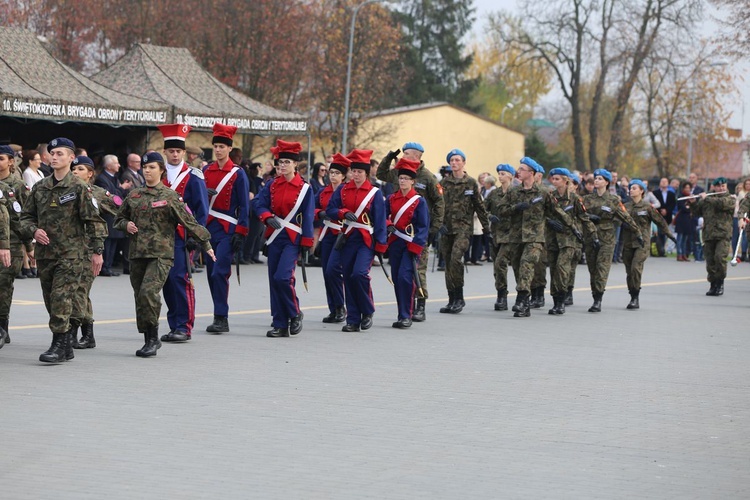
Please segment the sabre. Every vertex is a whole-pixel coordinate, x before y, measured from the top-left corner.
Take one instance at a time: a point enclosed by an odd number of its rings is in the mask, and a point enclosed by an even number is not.
[[[394,284],[384,264],[383,258],[381,254],[377,252],[377,257],[381,268],[382,268],[388,282],[393,286],[394,286]]]
[[[186,261],[186,265],[189,284],[190,282],[191,289],[195,290],[194,283],[191,269],[192,263],[190,256],[190,253],[187,247],[185,245],[184,249]]]
[[[424,298],[425,296],[422,285],[420,275],[419,277],[418,262],[418,257],[415,255],[412,256],[413,265],[413,269],[414,279],[418,289],[421,298]]]
[[[306,270],[306,256],[304,253],[301,255],[300,266],[302,272],[303,282],[306,292],[309,292],[307,275]]]
[[[734,254],[733,258],[730,262],[730,265],[733,267],[737,265],[739,261],[738,262],[738,257],[739,253],[742,243],[743,232],[744,232],[746,226],[740,230],[738,240]],[[747,213],[743,214],[743,219],[747,218]]]
[[[680,201],[690,199],[699,198],[702,193],[698,194],[696,194],[677,198],[677,201]],[[708,193],[707,192],[706,197],[711,196],[722,194],[724,194],[720,192],[711,192],[713,193]]]
[[[239,257],[238,257],[235,264],[236,268],[236,273],[238,284],[238,286],[241,286],[240,273],[240,268]]]

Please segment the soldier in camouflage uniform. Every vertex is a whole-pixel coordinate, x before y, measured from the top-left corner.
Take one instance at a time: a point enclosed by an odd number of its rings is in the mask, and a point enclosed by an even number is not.
[[[73,311],[71,316],[72,336],[71,341],[73,349],[83,349],[96,347],[93,328],[94,321],[92,304],[90,298],[90,291],[95,278],[90,266],[84,266],[84,271],[79,284],[78,292],[75,297]],[[73,174],[91,187],[92,195],[98,206],[100,213],[116,216],[121,199],[113,195],[101,187],[92,184],[95,176],[94,164],[92,160],[86,156],[78,156],[73,162],[71,170]],[[79,326],[81,330],[81,339],[77,341],[77,330]],[[106,238],[106,231],[101,237]]]
[[[49,325],[53,335],[52,343],[48,351],[40,355],[40,362],[56,363],[73,359],[71,318],[73,303],[70,298],[76,295],[85,266],[91,266],[95,276],[100,272],[102,264],[103,239],[101,235],[106,234],[106,224],[100,216],[89,187],[70,172],[71,163],[75,158],[75,147],[71,140],[59,138],[50,142],[47,147],[51,157],[52,175],[35,184],[21,216],[21,226],[20,235],[22,239],[34,238],[37,243],[35,250],[39,276],[45,305],[50,316]]]
[[[724,289],[724,281],[727,271],[726,257],[731,252],[731,242],[733,215],[735,202],[735,197],[727,192],[727,181],[723,176],[712,181],[713,191],[721,194],[706,197],[706,192],[700,193],[698,200],[691,205],[691,211],[694,216],[704,218],[703,240],[704,255],[710,288],[706,295],[711,296],[722,296]],[[740,213],[744,213],[742,204],[740,204]],[[748,205],[744,205],[746,210]]]
[[[585,242],[585,250],[590,279],[592,294],[594,301],[588,312],[601,312],[601,304],[611,266],[616,241],[615,218],[627,224],[636,232],[636,239],[641,246],[645,245],[644,240],[631,216],[626,211],[619,197],[609,193],[609,185],[613,179],[610,172],[605,169],[596,169],[594,173],[594,191],[584,197],[584,205],[591,221],[596,224],[597,232],[601,245],[599,249],[595,248],[593,240],[589,239]]]
[[[494,308],[497,312],[507,310],[507,272],[510,259],[509,251],[510,217],[500,217],[498,210],[511,185],[516,172],[512,166],[507,164],[500,164],[496,168],[500,185],[489,194],[485,200],[491,226],[493,245],[492,244],[493,268],[497,298]]]
[[[425,302],[429,295],[427,288],[427,276],[426,272],[429,258],[430,247],[443,223],[445,206],[443,196],[442,186],[438,182],[434,174],[428,170],[421,159],[425,149],[421,144],[414,142],[408,142],[402,147],[403,153],[403,158],[420,162],[414,187],[418,194],[426,200],[430,219],[430,224],[428,236],[428,243],[424,247],[419,260],[418,270],[424,294],[424,297],[416,299],[412,320],[418,322],[425,321]],[[398,190],[398,171],[391,168],[391,164],[397,157],[399,151],[391,151],[379,164],[376,175],[377,179],[392,184]]]
[[[579,241],[570,229],[564,227],[557,221],[550,219],[547,224],[545,239],[551,279],[551,294],[555,304],[548,314],[555,315],[561,315],[565,313],[565,300],[571,281],[572,270],[578,263],[574,260]],[[552,195],[560,207],[573,218],[577,230],[583,227],[584,233],[591,238],[594,246],[600,246],[595,227],[586,214],[580,197],[570,190],[572,174],[565,168],[555,168],[550,171],[549,177],[554,189]]]
[[[510,219],[510,255],[516,281],[517,298],[513,309],[515,317],[530,317],[530,291],[536,265],[543,256],[545,240],[545,228],[548,218],[570,228],[576,237],[582,240],[582,236],[576,227],[573,219],[558,205],[549,191],[534,182],[534,168],[530,166],[534,161],[529,158],[524,158],[522,164],[516,171],[521,184],[510,189],[504,198],[498,210],[501,218],[506,217]]]
[[[565,306],[570,306],[574,304],[573,297],[573,290],[575,286],[575,278],[578,265],[582,258],[583,254],[583,243],[576,240],[573,252],[571,256],[572,261],[570,265],[569,282],[567,286],[567,292],[563,304]],[[575,194],[581,201],[581,206],[583,203],[578,192],[580,184],[580,177],[575,173],[571,173],[571,178],[572,182],[569,185],[569,190],[571,194]]]
[[[173,263],[176,227],[180,223],[191,236],[200,242],[203,249],[212,260],[216,260],[210,241],[211,236],[208,230],[199,224],[189,212],[180,196],[161,182],[166,171],[164,160],[160,153],[151,152],[142,157],[142,167],[146,185],[130,192],[120,208],[114,223],[116,228],[128,234],[130,239],[129,254],[131,265],[130,283],[134,291],[138,332],[144,333],[145,345],[135,353],[140,357],[154,357],[161,346],[158,334],[159,316],[162,304],[160,294]]]
[[[626,309],[639,309],[639,295],[644,264],[650,253],[650,248],[645,248],[636,240],[635,235],[651,234],[651,222],[656,224],[661,232],[676,243],[676,238],[669,229],[668,224],[661,215],[649,202],[642,198],[648,191],[647,185],[643,180],[634,179],[629,183],[630,201],[625,203],[625,208],[638,226],[635,231],[626,225],[622,224],[623,260],[626,270],[628,288],[631,299]]]
[[[4,195],[4,192],[7,187],[4,183],[0,183],[0,272],[4,269],[10,267],[11,262],[10,239],[11,228],[10,227],[10,218],[7,206],[8,206],[7,199]],[[7,329],[0,325],[0,350],[5,344],[8,337]]]
[[[29,194],[29,190],[19,176],[11,173],[14,161],[14,151],[10,146],[0,145],[0,178],[2,193],[7,203],[7,209],[11,227],[10,240],[11,262],[9,266],[0,268],[0,328],[6,332],[6,343],[10,343],[10,337],[8,332],[9,316],[14,289],[14,281],[21,271],[24,257],[24,243],[28,252],[32,250],[31,240],[22,241],[18,233],[19,229],[20,215],[23,206]]]
[[[548,259],[546,249],[542,253],[541,257],[534,267],[534,273],[531,284],[530,299],[530,308],[542,308],[545,304],[545,291],[547,283],[547,276]],[[536,161],[528,157],[525,157],[521,159],[521,164],[527,164],[534,169],[534,183],[539,186],[541,190],[549,190],[549,188],[543,184],[545,169]]]
[[[485,234],[490,233],[488,215],[482,199],[477,181],[464,172],[466,159],[465,154],[457,149],[453,149],[448,154],[446,158],[452,169],[452,175],[441,180],[445,205],[445,213],[444,222],[439,231],[442,236],[441,241],[441,249],[446,261],[445,278],[449,296],[449,304],[439,310],[442,313],[459,314],[465,305],[463,295],[464,273],[464,255],[469,246],[473,230],[473,216],[476,212]]]

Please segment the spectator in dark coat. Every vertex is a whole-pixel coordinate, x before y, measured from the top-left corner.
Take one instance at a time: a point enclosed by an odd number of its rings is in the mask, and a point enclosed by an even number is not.
[[[107,223],[108,232],[108,236],[105,241],[104,252],[103,256],[104,260],[100,276],[117,276],[120,274],[112,271],[111,267],[118,252],[122,252],[123,272],[129,275],[129,263],[127,259],[127,252],[124,251],[126,241],[125,234],[113,227],[114,217],[103,213],[103,217]],[[101,187],[114,196],[118,196],[124,199],[127,195],[127,192],[133,187],[131,181],[127,180],[121,184],[117,178],[120,168],[120,164],[116,155],[105,155],[103,158],[103,170],[96,178],[95,185]]]

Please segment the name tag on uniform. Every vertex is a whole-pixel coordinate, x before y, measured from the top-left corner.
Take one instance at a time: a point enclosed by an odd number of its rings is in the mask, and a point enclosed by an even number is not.
[[[419,189],[424,190],[426,189],[426,185],[422,183],[415,183],[415,189]]]
[[[62,196],[58,199],[61,205],[77,199],[77,194],[73,192],[74,193],[69,193]]]
[[[532,199],[531,203],[534,204],[538,203],[543,200],[543,197],[539,196],[541,197],[539,197]]]
[[[610,213],[612,212],[612,209],[610,207],[606,206],[602,206],[601,209],[602,211]]]
[[[154,208],[164,207],[168,205],[168,204],[167,200],[158,200],[160,201],[155,201],[151,203],[151,207]]]
[[[637,214],[639,216],[648,216],[648,212],[644,210],[645,211],[638,211]]]
[[[464,195],[467,196],[472,196],[474,194],[474,190],[465,190]]]
[[[566,211],[567,212],[573,209],[573,206],[571,205],[566,207],[565,206],[564,211]]]

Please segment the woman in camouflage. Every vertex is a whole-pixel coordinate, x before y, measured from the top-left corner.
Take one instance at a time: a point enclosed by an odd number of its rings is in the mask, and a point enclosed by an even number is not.
[[[140,357],[155,356],[161,345],[158,334],[158,324],[161,305],[160,294],[174,260],[174,234],[178,224],[183,225],[189,234],[201,243],[203,249],[211,259],[216,260],[209,241],[211,236],[208,230],[199,224],[189,212],[180,196],[161,182],[166,170],[163,157],[158,153],[152,152],[142,156],[142,168],[146,185],[130,192],[120,208],[114,223],[115,228],[128,233],[130,239],[129,256],[131,264],[130,282],[135,296],[137,328],[144,334],[145,345],[135,353]]]

